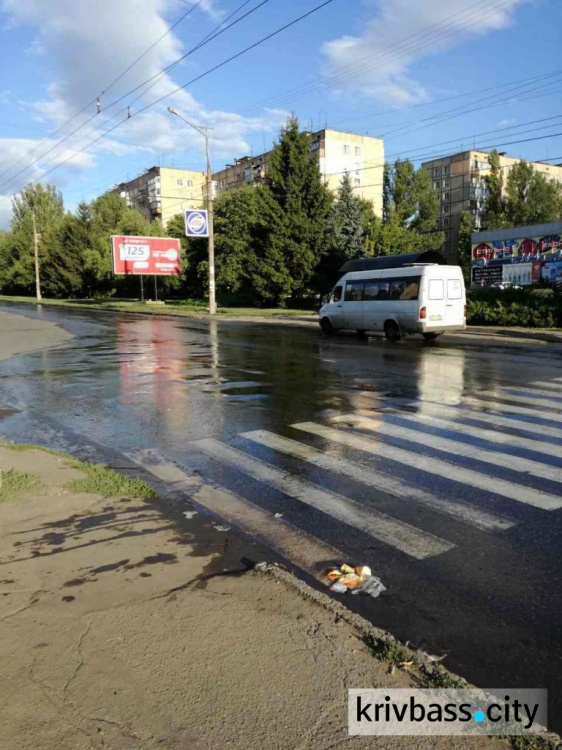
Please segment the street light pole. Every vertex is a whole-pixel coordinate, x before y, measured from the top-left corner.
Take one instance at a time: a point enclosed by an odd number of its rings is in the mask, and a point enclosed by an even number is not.
[[[37,301],[41,301],[42,297],[40,283],[40,271],[39,258],[38,241],[39,239],[36,228],[36,224],[35,209],[32,209],[33,229],[34,259],[35,271],[35,275],[36,297]]]
[[[216,314],[215,268],[214,245],[214,205],[212,173],[210,157],[209,131],[213,130],[213,128],[202,126],[198,126],[185,119],[177,110],[172,107],[168,107],[168,110],[171,114],[176,116],[199,133],[204,136],[205,140],[206,154],[206,187],[208,206],[208,228],[209,232],[208,243],[208,275],[209,297],[209,313],[212,315]]]

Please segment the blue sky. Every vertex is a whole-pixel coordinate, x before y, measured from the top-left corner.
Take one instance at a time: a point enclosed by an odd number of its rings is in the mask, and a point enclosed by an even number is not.
[[[43,178],[56,184],[63,192],[68,209],[155,164],[204,169],[203,139],[165,111],[169,103],[194,122],[214,125],[213,166],[217,170],[233,158],[269,148],[288,112],[295,112],[303,123],[316,129],[325,125],[384,137],[388,157],[428,158],[476,146],[504,145],[503,151],[530,159],[562,159],[562,95],[562,64],[557,53],[562,16],[561,0],[371,0],[335,0],[309,18],[191,86],[174,93],[175,89],[318,4],[322,0],[268,0],[244,20],[158,78],[141,100],[133,101],[145,88],[124,96],[184,55],[237,9],[230,22],[259,5],[261,0],[203,0],[169,34],[165,33],[195,2],[169,0],[0,0],[0,228],[9,220],[10,196],[28,181]],[[101,93],[153,44],[152,48],[108,91]],[[100,96],[101,112],[96,116],[96,97]],[[161,103],[149,106],[157,99],[171,94]]]

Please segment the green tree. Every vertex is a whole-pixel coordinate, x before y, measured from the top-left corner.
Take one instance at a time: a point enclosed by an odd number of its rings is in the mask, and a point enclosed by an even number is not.
[[[466,285],[470,284],[471,280],[471,271],[472,245],[471,236],[474,229],[474,222],[472,214],[468,211],[464,211],[461,216],[459,235],[458,250],[459,264],[461,267]]]
[[[313,287],[324,294],[331,289],[341,266],[346,260],[365,256],[367,252],[366,241],[366,234],[370,219],[374,216],[371,202],[363,201],[354,194],[349,174],[345,173],[342,179],[334,202],[331,207],[327,220],[329,235],[325,250],[318,265],[314,278]]]
[[[420,167],[417,171],[410,160],[397,160],[394,164],[385,166],[383,185],[383,220],[380,226],[375,228],[376,235],[372,240],[375,244],[375,254],[398,254],[425,249],[439,249],[444,241],[444,233],[436,230],[439,207],[439,198],[431,183],[431,179],[427,171]]]
[[[322,180],[316,157],[311,154],[310,141],[307,134],[300,131],[297,118],[290,118],[281,132],[280,140],[269,157],[267,186],[260,193],[262,222],[256,237],[256,258],[253,273],[253,286],[261,300],[283,305],[287,297],[306,290],[326,245],[328,230],[327,218],[329,213],[332,197]]]
[[[354,194],[350,177],[347,172],[341,181],[335,201],[332,206],[328,217],[332,243],[335,254],[344,260],[360,257],[364,254],[364,209],[359,198]]]
[[[490,230],[498,229],[506,226],[505,207],[505,203],[503,195],[503,176],[500,161],[499,153],[494,149],[490,154],[488,158],[490,166],[490,173],[486,176],[485,180],[488,191],[486,203],[486,228]]]
[[[528,162],[522,160],[513,166],[508,177],[506,186],[505,215],[507,224],[511,226],[520,226],[557,221],[560,217],[560,186],[534,170]]]
[[[30,184],[12,199],[12,210],[11,233],[5,243],[5,258],[6,268],[3,281],[7,287],[17,291],[30,292],[35,290],[34,241],[33,237],[34,227],[40,236],[38,248],[41,268],[49,265],[49,253],[52,249],[52,240],[64,218],[64,207],[61,193],[52,185]]]

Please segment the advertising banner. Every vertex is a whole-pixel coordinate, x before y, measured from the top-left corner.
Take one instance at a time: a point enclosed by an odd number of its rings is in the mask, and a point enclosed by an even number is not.
[[[557,261],[553,262],[546,262],[542,269],[542,277],[543,281],[549,284],[562,283],[562,261]]]
[[[514,285],[523,286],[531,285],[533,282],[533,263],[521,263],[517,264],[503,265],[503,281],[514,284]]]
[[[172,238],[112,236],[113,270],[116,275],[179,275],[181,270],[180,263],[180,240]]]
[[[514,259],[523,256],[535,256],[547,254],[555,255],[562,250],[562,235],[547,235],[549,236],[529,237],[524,237],[517,239],[512,239],[486,242],[482,242],[472,245],[472,261],[501,259],[512,258]]]
[[[503,281],[503,266],[500,265],[496,266],[472,267],[472,283],[476,286],[489,286],[495,283]]]

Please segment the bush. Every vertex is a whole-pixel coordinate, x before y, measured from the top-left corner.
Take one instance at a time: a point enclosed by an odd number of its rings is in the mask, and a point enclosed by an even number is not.
[[[514,289],[497,289],[477,290],[469,291],[467,295],[467,324],[474,325],[515,326],[534,328],[553,328],[562,327],[562,294],[549,290]]]

